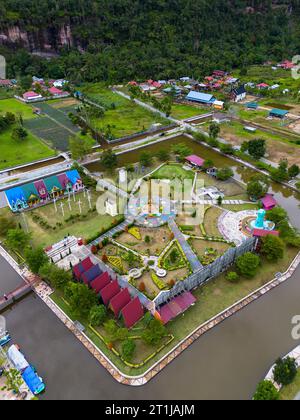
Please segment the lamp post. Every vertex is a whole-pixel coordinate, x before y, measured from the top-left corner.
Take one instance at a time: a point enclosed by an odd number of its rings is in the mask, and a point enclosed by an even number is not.
[[[60,205],[63,217],[65,216],[64,208],[64,204],[62,201]]]

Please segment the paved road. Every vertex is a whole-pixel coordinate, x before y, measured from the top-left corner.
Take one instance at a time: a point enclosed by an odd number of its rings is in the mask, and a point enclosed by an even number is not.
[[[174,220],[170,220],[169,222],[169,226],[178,241],[191,265],[193,272],[195,272],[203,268],[203,267],[199,260],[186,240],[185,237],[178,227]]]

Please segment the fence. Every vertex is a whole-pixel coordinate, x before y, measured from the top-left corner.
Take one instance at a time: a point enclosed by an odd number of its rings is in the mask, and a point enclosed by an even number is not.
[[[250,238],[238,247],[229,249],[224,255],[208,266],[194,273],[185,280],[177,283],[172,290],[168,291],[163,291],[156,297],[154,301],[156,308],[162,305],[171,299],[175,297],[185,291],[190,291],[206,283],[216,277],[223,272],[234,263],[237,258],[242,255],[248,252],[253,251],[255,245],[256,239],[254,238]]]
[[[151,130],[144,131],[127,136],[121,138],[110,140],[106,139],[107,143],[110,144],[114,144],[127,141],[129,140],[133,140],[141,137],[154,136],[160,133],[171,130],[173,128],[177,127],[177,124],[174,123],[166,126],[162,126],[157,129],[151,131]]]

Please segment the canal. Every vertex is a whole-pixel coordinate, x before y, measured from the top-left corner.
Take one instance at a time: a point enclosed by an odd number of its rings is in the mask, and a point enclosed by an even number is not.
[[[123,400],[162,399],[250,399],[258,383],[278,356],[284,355],[299,344],[291,336],[291,321],[293,316],[300,313],[300,266],[291,279],[203,336],[153,380],[142,388],[127,387],[116,383],[111,377],[37,297],[30,295],[5,313],[9,330],[15,340],[22,348],[28,358],[36,367],[47,383],[47,391],[42,399],[119,399]],[[234,170],[236,179],[246,182],[254,172],[198,144],[193,142],[193,151],[205,158],[214,160],[216,166],[230,165]],[[278,202],[289,211],[292,223],[300,229],[299,195],[283,187],[274,184],[272,188]],[[18,282],[18,275],[0,259],[0,280],[13,275]],[[131,163],[138,161],[139,150],[134,156],[130,157]],[[191,141],[185,137],[175,140],[180,142],[187,141],[190,146]],[[162,148],[162,144],[148,147],[158,150]],[[99,171],[99,165],[94,166],[91,170]],[[174,140],[168,146],[166,141],[163,146],[170,147]],[[125,163],[129,163],[127,154]]]

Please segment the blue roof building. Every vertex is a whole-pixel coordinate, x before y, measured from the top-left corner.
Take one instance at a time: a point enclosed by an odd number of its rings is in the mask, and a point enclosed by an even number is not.
[[[289,112],[286,110],[276,109],[272,109],[274,110],[271,110],[269,115],[271,116],[269,117],[275,117],[280,118],[282,119],[286,117],[286,116]]]
[[[9,190],[5,191],[5,195],[9,206],[13,212],[15,212],[23,210],[28,208],[28,204],[23,190],[21,187],[16,187]]]
[[[79,180],[81,180],[81,178],[77,170],[70,170],[72,171],[67,171],[66,174],[68,179],[69,179],[73,186],[78,183]]]
[[[191,91],[187,96],[186,98],[188,101],[197,102],[199,103],[211,105],[212,104],[216,101],[216,99],[213,95],[199,92],[193,91]]]

